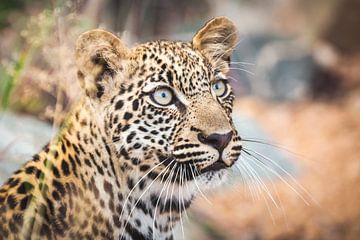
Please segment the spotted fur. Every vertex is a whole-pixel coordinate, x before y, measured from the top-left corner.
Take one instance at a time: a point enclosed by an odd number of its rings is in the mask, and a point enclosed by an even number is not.
[[[83,98],[69,115],[56,137],[8,180],[0,189],[0,239],[173,239],[172,230],[179,221],[184,210],[189,207],[194,197],[201,191],[224,181],[226,171],[239,157],[241,146],[240,139],[231,120],[232,105],[234,97],[226,80],[230,55],[236,43],[237,35],[234,25],[227,18],[219,17],[208,22],[195,36],[191,42],[165,41],[155,41],[128,48],[113,34],[100,30],[89,31],[80,36],[76,48],[76,60],[78,68],[78,78],[85,93]],[[164,87],[171,90],[174,96],[169,106],[161,106],[153,100],[153,92]],[[226,95],[219,97],[214,94],[212,83],[221,80],[228,87]]]

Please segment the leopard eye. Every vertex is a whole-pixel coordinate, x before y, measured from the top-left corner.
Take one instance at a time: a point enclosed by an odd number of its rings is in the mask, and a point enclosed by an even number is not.
[[[156,90],[151,94],[151,99],[157,104],[158,104],[162,106],[167,106],[171,104],[172,104],[174,97],[173,92],[168,88],[164,87]]]
[[[227,86],[224,80],[220,80],[215,82],[212,84],[212,89],[215,94],[217,97],[221,97],[225,95],[227,91]]]

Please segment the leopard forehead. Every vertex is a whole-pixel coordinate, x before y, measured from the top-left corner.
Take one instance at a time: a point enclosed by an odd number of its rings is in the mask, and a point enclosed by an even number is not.
[[[191,43],[184,42],[164,41],[156,41],[143,44],[135,48],[134,55],[131,59],[135,62],[133,64],[134,72],[129,76],[137,76],[140,80],[144,79],[153,82],[161,82],[166,84],[191,98],[195,91],[198,92],[209,90],[210,81],[215,79],[215,77],[220,77],[224,78],[223,73],[216,68],[216,65],[211,64],[209,60],[193,47]]]

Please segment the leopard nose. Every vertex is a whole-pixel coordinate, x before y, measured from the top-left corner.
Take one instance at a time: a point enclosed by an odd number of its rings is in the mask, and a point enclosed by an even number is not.
[[[216,134],[218,133],[211,134],[207,136],[202,133],[199,133],[198,135],[198,139],[201,143],[212,146],[212,147],[216,149],[220,152],[222,152],[226,147],[229,143],[231,139],[233,134],[232,132],[229,132],[225,134]]]

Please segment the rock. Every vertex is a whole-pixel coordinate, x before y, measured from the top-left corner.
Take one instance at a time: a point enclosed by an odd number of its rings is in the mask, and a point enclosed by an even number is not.
[[[53,130],[51,126],[32,117],[14,114],[7,112],[1,112],[0,117],[0,184],[5,181],[5,179],[9,177],[13,171],[17,170],[23,163],[30,159],[32,155],[40,151],[43,146],[49,141],[57,130]]]
[[[310,90],[313,73],[318,67],[313,58],[311,52],[297,42],[290,39],[283,38],[273,35],[263,33],[250,36],[243,39],[237,47],[233,55],[231,76],[239,82],[234,84],[236,90],[243,94],[250,94],[272,100],[300,100],[306,98]]]

